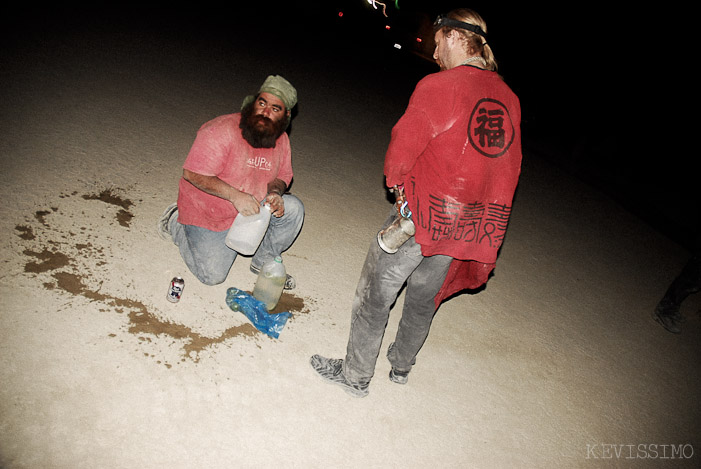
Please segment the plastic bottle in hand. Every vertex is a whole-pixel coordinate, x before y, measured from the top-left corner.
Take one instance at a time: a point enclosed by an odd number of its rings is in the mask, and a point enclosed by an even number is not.
[[[265,304],[268,311],[273,310],[277,304],[281,296],[286,280],[286,270],[280,255],[271,260],[265,263],[260,271],[254,287],[253,296],[257,299]]]
[[[234,220],[225,240],[226,245],[240,254],[247,255],[251,255],[255,253],[264,236],[269,224],[271,213],[268,204],[261,206],[259,213],[254,215],[246,216],[238,214]]]

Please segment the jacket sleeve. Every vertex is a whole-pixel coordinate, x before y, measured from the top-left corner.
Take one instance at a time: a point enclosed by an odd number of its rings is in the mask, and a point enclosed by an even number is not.
[[[406,176],[414,166],[418,157],[423,153],[429,143],[436,135],[435,129],[427,109],[426,104],[430,102],[430,92],[420,82],[409,102],[407,109],[392,130],[391,139],[385,158],[384,171],[387,187],[404,184]]]

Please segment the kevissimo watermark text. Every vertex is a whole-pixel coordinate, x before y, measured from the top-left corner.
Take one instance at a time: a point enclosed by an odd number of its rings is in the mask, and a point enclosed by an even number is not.
[[[586,459],[690,459],[694,457],[694,446],[688,443],[682,444],[651,444],[647,443],[631,444],[622,444],[596,443],[594,444],[587,444],[586,451]]]

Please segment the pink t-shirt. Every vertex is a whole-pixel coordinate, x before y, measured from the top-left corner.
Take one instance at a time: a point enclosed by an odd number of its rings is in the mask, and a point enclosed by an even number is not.
[[[239,125],[241,114],[237,113],[218,117],[206,123],[199,129],[196,138],[183,166],[184,169],[206,176],[215,176],[239,190],[252,195],[261,202],[266,195],[268,183],[277,178],[289,185],[292,180],[291,151],[288,134],[284,133],[278,138],[275,148],[253,148],[243,139]],[[194,225],[214,231],[223,231],[229,228],[238,213],[234,206],[228,201],[201,191],[182,178],[179,183],[178,210],[178,221],[183,224]]]

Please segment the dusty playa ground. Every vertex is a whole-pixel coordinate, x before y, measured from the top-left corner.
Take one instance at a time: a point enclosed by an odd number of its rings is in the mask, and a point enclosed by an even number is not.
[[[390,383],[384,353],[395,332],[403,296],[396,303],[368,398],[357,400],[318,379],[307,362],[313,353],[342,357],[346,345],[351,301],[365,253],[390,208],[383,185],[382,162],[391,127],[403,111],[415,78],[389,86],[390,65],[358,74],[358,60],[313,60],[290,51],[309,48],[292,37],[275,43],[279,50],[246,48],[228,36],[204,37],[165,27],[155,34],[98,25],[66,31],[58,28],[14,38],[3,53],[0,199],[2,203],[0,322],[0,468],[22,468],[440,467],[459,468],[699,467],[701,455],[698,365],[701,298],[692,296],[682,307],[687,319],[682,335],[670,335],[650,318],[655,305],[689,254],[602,195],[526,151],[512,222],[495,274],[483,291],[458,295],[440,307],[431,334],[405,387]],[[224,300],[229,286],[250,290],[254,281],[246,258],[238,258],[225,284],[211,288],[198,284],[180,260],[176,247],[157,237],[154,224],[164,208],[176,198],[180,168],[198,127],[211,117],[230,112],[271,73],[281,73],[297,86],[301,102],[291,130],[295,179],[292,189],[305,202],[307,217],[300,238],[283,257],[288,270],[297,277],[298,287],[283,298],[292,315],[277,341],[257,332],[243,315],[230,311]],[[181,302],[172,305],[165,299],[169,280],[179,274],[187,282]]]

